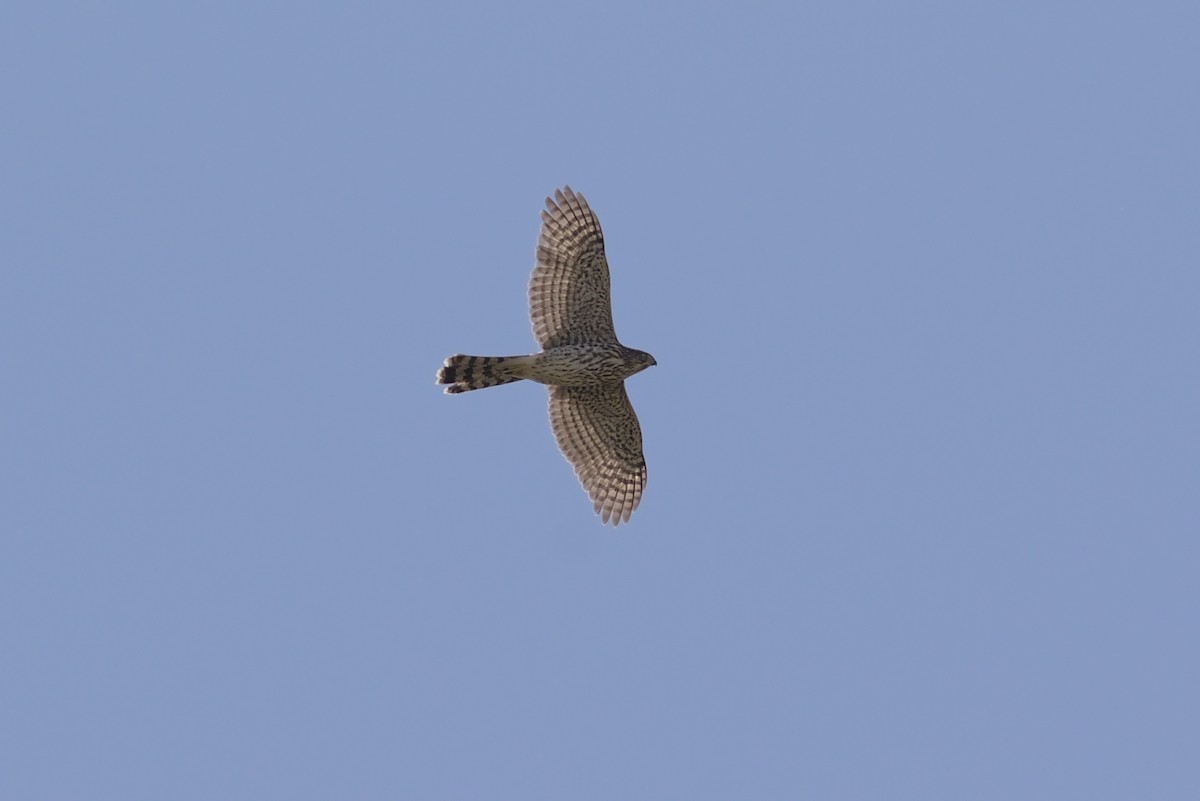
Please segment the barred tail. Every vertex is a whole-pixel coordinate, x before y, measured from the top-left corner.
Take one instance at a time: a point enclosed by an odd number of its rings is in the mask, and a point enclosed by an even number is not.
[[[482,388],[490,387],[522,380],[524,376],[525,361],[530,357],[519,356],[507,357],[490,357],[472,356],[457,354],[445,359],[443,367],[439,369],[436,380],[437,384],[448,384],[445,390],[445,394],[456,394]]]

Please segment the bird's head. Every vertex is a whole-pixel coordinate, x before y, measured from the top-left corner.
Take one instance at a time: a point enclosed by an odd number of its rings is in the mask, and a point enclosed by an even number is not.
[[[632,349],[627,349],[625,356],[625,360],[627,364],[632,370],[631,374],[641,371],[651,366],[658,364],[652,355],[643,351]]]

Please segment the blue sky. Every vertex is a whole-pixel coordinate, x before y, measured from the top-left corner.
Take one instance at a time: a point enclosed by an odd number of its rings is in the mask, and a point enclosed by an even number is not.
[[[568,4],[9,3],[0,14],[2,289],[0,293],[0,797],[18,799],[860,799],[1043,799],[1194,798],[1200,791],[1200,510],[1200,321],[1200,14],[1191,3],[932,3]],[[565,182],[586,195],[606,229],[618,335],[659,362],[629,381],[650,467],[648,490],[629,527],[603,528],[553,443],[541,387],[524,383],[448,398],[432,382],[448,353],[517,354],[533,349],[524,299],[543,198]]]

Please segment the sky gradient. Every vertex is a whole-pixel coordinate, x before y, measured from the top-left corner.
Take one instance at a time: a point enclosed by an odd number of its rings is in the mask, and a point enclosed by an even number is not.
[[[0,797],[25,801],[471,799],[864,799],[1180,799],[1200,797],[1200,404],[1200,11],[1187,2],[567,4],[8,3],[0,14],[2,269],[0,310]],[[552,441],[542,388],[525,382],[447,398],[432,381],[446,354],[525,354],[533,349],[525,299],[543,198],[565,182],[586,195],[606,231],[617,335],[659,362],[627,383],[644,432],[649,486],[629,526],[603,528]]]

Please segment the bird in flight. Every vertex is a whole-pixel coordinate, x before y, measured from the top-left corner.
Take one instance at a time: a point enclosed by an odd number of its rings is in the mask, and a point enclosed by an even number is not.
[[[449,356],[437,373],[437,384],[445,384],[449,395],[528,379],[548,386],[550,424],[560,450],[570,464],[604,524],[626,522],[639,504],[647,478],[640,425],[623,386],[625,379],[657,363],[649,353],[623,346],[615,335],[611,310],[609,271],[600,224],[583,196],[565,186],[546,202],[528,293],[533,334],[542,351],[531,355],[498,357],[458,355]]]

